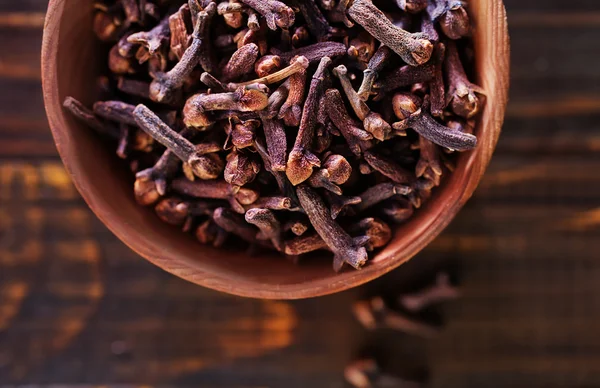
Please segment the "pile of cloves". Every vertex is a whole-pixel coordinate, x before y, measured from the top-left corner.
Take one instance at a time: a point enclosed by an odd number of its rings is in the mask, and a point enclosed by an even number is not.
[[[135,175],[134,196],[142,206],[153,206],[159,218],[194,234],[200,242],[220,246],[236,236],[253,246],[274,249],[291,258],[320,249],[333,251],[336,272],[346,263],[359,270],[367,261],[369,253],[386,245],[392,238],[391,224],[405,223],[453,168],[453,152],[475,148],[474,119],[482,105],[482,90],[468,80],[462,59],[470,64],[469,18],[462,0],[281,0],[190,0],[184,4],[182,0],[96,0],[93,28],[99,39],[107,44],[107,73],[98,79],[100,100],[91,109],[69,96],[63,106],[95,130],[115,140],[118,156],[128,161]]]

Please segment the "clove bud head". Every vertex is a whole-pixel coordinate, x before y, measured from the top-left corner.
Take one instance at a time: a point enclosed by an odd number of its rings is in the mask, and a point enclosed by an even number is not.
[[[183,109],[183,120],[185,125],[190,128],[207,128],[212,124],[212,120],[208,116],[207,114],[200,110],[195,108],[195,103],[193,99],[195,96],[188,99]]]
[[[461,38],[469,34],[470,26],[470,21],[467,12],[462,5],[460,1],[453,3],[450,9],[440,17],[439,22],[440,27],[444,34],[451,39],[456,40]]]
[[[178,226],[183,224],[188,216],[189,207],[189,203],[182,201],[180,198],[172,197],[170,198],[166,198],[162,200],[156,205],[155,210],[158,217],[163,221],[169,224]]]
[[[295,186],[303,182],[311,177],[313,167],[321,167],[321,162],[319,158],[308,150],[302,150],[294,149],[290,152],[287,164],[286,175],[291,183]]]
[[[428,4],[428,0],[397,0],[398,5],[403,11],[414,14],[418,13],[426,9]]]
[[[475,116],[479,112],[481,107],[480,98],[476,95],[475,91],[466,84],[463,83],[458,85],[453,94],[449,94],[450,101],[449,105],[456,114],[462,117],[469,119]]]
[[[418,111],[422,103],[420,98],[413,94],[409,93],[400,92],[393,97],[392,104],[394,112],[398,119],[403,120],[407,119]]]
[[[223,161],[218,154],[214,153],[203,155],[193,155],[188,162],[194,175],[199,178],[203,180],[209,180],[218,178],[223,171],[225,166]]]
[[[357,227],[362,230],[365,235],[369,237],[369,240],[366,248],[371,251],[377,248],[385,247],[390,241],[392,237],[392,232],[390,227],[384,222],[380,220],[373,218],[367,218],[360,221]]]
[[[260,170],[260,165],[254,160],[239,152],[233,152],[227,156],[227,163],[224,174],[224,179],[229,183],[236,186],[243,186],[253,181]]]
[[[265,55],[258,60],[255,64],[255,72],[258,77],[265,77],[268,75],[280,70],[281,68],[282,62],[280,57],[276,55]]]
[[[239,101],[240,103],[239,110],[243,112],[258,111],[265,109],[268,105],[268,95],[264,92],[260,90],[256,89],[246,88],[240,88],[235,92],[239,97]]]
[[[380,114],[374,112],[370,112],[366,117],[363,123],[366,131],[372,134],[374,138],[378,140],[383,141],[389,138],[392,131],[391,125],[386,121],[383,118]]]
[[[157,202],[161,197],[156,188],[155,182],[148,179],[140,178],[135,180],[134,187],[134,195],[136,200],[140,205],[144,206],[148,206],[153,204]]]
[[[430,60],[433,51],[434,45],[428,40],[424,38],[419,38],[414,41],[413,45],[413,49],[410,53],[415,62],[419,65],[424,64]]]
[[[156,102],[169,104],[173,104],[180,100],[182,95],[181,89],[174,87],[173,83],[166,73],[160,73],[155,75],[155,79],[150,83],[150,87],[149,92],[151,99]]]
[[[352,168],[349,162],[341,155],[333,154],[328,156],[323,163],[322,168],[312,174],[312,175],[309,179],[309,184],[314,187],[322,187],[338,195],[342,195],[342,189],[337,185],[341,185],[347,182],[350,178],[352,172]]]

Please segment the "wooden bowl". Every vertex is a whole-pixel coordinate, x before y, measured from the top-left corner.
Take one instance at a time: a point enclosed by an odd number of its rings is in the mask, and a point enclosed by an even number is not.
[[[156,265],[184,279],[209,288],[246,297],[289,299],[313,297],[345,290],[372,280],[394,269],[418,253],[444,229],[471,196],[488,164],[498,139],[505,111],[509,79],[509,41],[504,7],[501,0],[470,0],[470,12],[474,27],[477,81],[486,91],[487,99],[476,130],[480,142],[475,150],[460,155],[456,170],[435,193],[434,197],[406,224],[397,228],[393,241],[361,270],[347,269],[337,274],[332,269],[332,255],[324,252],[322,260],[315,260],[296,266],[274,253],[250,258],[242,251],[225,251],[202,245],[177,229],[161,222],[150,209],[139,206],[132,196],[132,178],[112,152],[104,147],[95,133],[76,121],[61,108],[65,96],[74,96],[89,106],[94,100],[95,79],[105,60],[91,31],[92,6],[77,0],[52,0],[49,4],[44,33],[42,55],[42,72],[44,96],[48,118],[59,153],[77,188],[92,210],[113,233],[132,249]]]

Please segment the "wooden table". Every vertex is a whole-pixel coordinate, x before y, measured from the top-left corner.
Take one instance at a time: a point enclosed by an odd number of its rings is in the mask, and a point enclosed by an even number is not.
[[[450,226],[417,260],[366,288],[319,299],[290,302],[248,300],[224,295],[197,287],[165,273],[133,254],[96,219],[75,191],[57,156],[45,117],[40,86],[39,53],[46,2],[42,0],[0,1],[0,281],[0,385],[25,384],[78,386],[87,384],[184,385],[203,387],[342,387],[342,367],[368,343],[389,356],[388,369],[428,369],[431,387],[600,387],[600,10],[597,0],[506,0],[513,48],[511,100],[503,133],[493,162],[475,197]],[[423,340],[388,331],[367,333],[352,319],[349,306],[358,294],[381,287],[392,288],[399,277],[408,278],[417,265],[425,268],[450,259],[459,265],[464,298],[443,308],[447,327],[437,339]]]

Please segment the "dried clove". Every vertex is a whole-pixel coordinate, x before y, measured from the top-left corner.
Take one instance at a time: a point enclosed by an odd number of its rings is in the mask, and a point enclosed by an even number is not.
[[[239,83],[231,83],[227,86],[231,89],[238,89],[239,87],[251,85],[256,84],[264,84],[266,85],[278,82],[283,80],[298,72],[304,71],[308,67],[309,63],[306,57],[300,56],[295,58],[291,62],[289,66],[269,75],[250,81]]]
[[[100,134],[116,139],[120,138],[121,134],[120,129],[110,124],[101,122],[94,114],[93,112],[88,109],[79,101],[72,97],[67,97],[64,102],[63,105],[73,116]]]
[[[344,372],[344,377],[349,384],[356,388],[386,387],[403,388],[421,388],[426,386],[420,382],[408,380],[395,376],[384,373],[374,359],[368,358],[356,360],[345,367]]]
[[[346,27],[351,28],[354,26],[354,23],[349,19],[347,14],[348,12],[348,8],[350,4],[351,0],[337,0],[337,4],[329,6],[327,4],[324,8],[329,10],[328,15],[329,19],[333,22],[338,23],[343,23]],[[333,2],[336,0],[332,0],[332,4]]]
[[[410,200],[401,198],[399,199],[391,199],[382,203],[381,209],[382,217],[392,222],[397,224],[401,224],[407,221],[413,216],[414,212],[414,207]],[[412,193],[408,195],[411,196],[411,201],[413,198]]]
[[[351,196],[337,195],[329,191],[324,191],[324,195],[331,207],[331,219],[337,219],[340,214],[345,215],[350,215],[354,214],[352,207],[360,203],[361,202],[361,198],[357,196]]]
[[[448,91],[446,97],[446,105],[450,105],[455,113],[460,116],[469,119],[475,116],[479,112],[481,105],[479,94],[481,95],[485,94],[482,88],[470,82],[466,75],[462,64],[460,60],[455,42],[450,41],[447,43],[446,68],[446,76],[448,84]]]
[[[224,84],[209,73],[205,72],[203,72],[200,77],[200,81],[209,88],[208,92],[213,93],[222,93],[227,92],[227,88]]]
[[[413,182],[415,177],[411,172],[405,169],[394,161],[387,157],[377,154],[372,151],[366,151],[364,154],[365,161],[374,169],[394,182],[402,184],[409,184]]]
[[[216,209],[213,214],[213,219],[216,224],[224,230],[237,236],[248,242],[253,243],[257,239],[258,230],[253,226],[245,222],[244,217],[226,208],[221,207]]]
[[[120,135],[116,153],[121,159],[127,159],[128,155],[128,150],[130,146],[130,131],[128,126],[124,124],[120,124]]]
[[[428,0],[396,0],[396,2],[399,8],[406,12],[413,13],[418,13],[426,9],[428,4]]]
[[[401,295],[398,299],[400,304],[409,311],[416,313],[434,304],[456,299],[460,297],[460,293],[456,287],[451,284],[449,276],[447,273],[439,273],[436,277],[435,284],[411,294]]]
[[[359,195],[361,201],[354,207],[359,213],[391,197],[402,195],[408,195],[411,191],[411,187],[392,183],[381,183],[369,188]]]
[[[285,125],[296,127],[300,125],[302,114],[302,104],[304,101],[306,78],[307,80],[306,69],[302,69],[289,77],[288,92],[288,96],[283,106],[281,106],[278,117],[284,121]]]
[[[189,35],[192,35],[188,24],[188,20],[191,21],[191,16],[188,4],[185,4],[180,7],[178,11],[169,17],[169,28],[171,32],[170,41],[170,52],[177,60],[181,60],[185,51],[189,45]]]
[[[122,0],[122,4],[125,15],[125,20],[127,24],[132,24],[141,22],[141,16],[142,18],[140,6],[136,0]]]
[[[311,186],[317,188],[322,187],[338,195],[342,195],[342,189],[337,185],[342,185],[349,179],[352,172],[352,168],[349,162],[341,155],[332,154],[327,157],[322,164],[321,168],[312,174],[308,181]]]
[[[271,167],[272,171],[285,171],[286,167],[286,162],[287,144],[285,132],[283,126],[280,121],[261,115],[263,125],[263,129],[267,144],[267,149],[270,157]]]
[[[254,67],[259,55],[259,49],[257,45],[253,43],[249,43],[238,49],[231,57],[229,61],[225,66],[222,72],[223,81],[228,82],[240,78],[254,70]]]
[[[215,247],[221,247],[225,242],[229,233],[223,229],[218,226],[212,219],[208,219],[202,223],[198,226],[195,232],[195,236],[200,243],[205,244],[211,244]]]
[[[138,126],[163,145],[168,148],[179,158],[190,166],[193,173],[201,179],[214,179],[218,177],[223,170],[223,163],[217,154],[210,154],[220,150],[220,147],[212,144],[207,145],[201,144],[196,146],[179,134],[167,126],[160,118],[144,105],[138,105],[135,109],[133,113]]]
[[[212,123],[207,115],[207,112],[218,110],[229,110],[245,112],[254,111],[259,111],[265,108],[268,103],[268,98],[267,94],[259,90],[240,87],[234,92],[210,94],[198,94],[191,97],[187,100],[183,109],[184,123],[190,127],[207,127]]]
[[[141,45],[136,55],[136,59],[142,64],[149,60],[150,58],[155,57],[160,61],[160,66],[163,70],[167,64],[167,48],[170,44],[170,35],[169,18],[164,18],[158,25],[149,31],[136,33],[131,35],[127,38],[127,41],[132,44]]]
[[[329,23],[320,10],[315,1],[311,0],[290,0],[290,3],[299,10],[306,22],[306,26],[310,33],[315,37],[317,41],[326,41],[332,33],[332,28]]]
[[[313,138],[317,122],[316,117],[317,105],[321,96],[322,90],[322,85],[327,68],[331,63],[330,57],[324,57],[320,62],[319,66],[313,76],[304,107],[296,141],[289,155],[286,167],[286,174],[289,180],[293,185],[297,185],[303,182],[311,176],[313,167],[320,167],[321,162],[317,156],[311,152],[310,148]]]
[[[257,162],[247,155],[239,151],[234,150],[227,157],[227,163],[225,167],[224,175],[225,181],[235,186],[243,186],[254,181],[257,175],[260,170],[260,166]]]
[[[349,231],[351,233],[365,236],[369,238],[365,248],[369,251],[386,246],[390,241],[392,237],[392,230],[386,223],[378,219],[372,218],[366,218],[361,220],[356,224],[350,226]]]
[[[200,60],[200,54],[203,44],[206,39],[202,34],[205,25],[216,12],[216,6],[213,2],[205,10],[199,13],[197,22],[194,29],[193,35],[193,41],[185,51],[181,59],[173,69],[166,73],[159,73],[154,76],[154,79],[150,86],[150,96],[154,101],[159,102],[171,103],[178,100],[177,92],[183,85],[186,80]]]
[[[155,207],[155,211],[157,215],[162,221],[172,225],[179,226],[183,225],[188,217],[189,207],[189,203],[186,202],[176,197],[171,197],[161,200]]]
[[[231,130],[227,129],[228,133],[228,138],[224,147],[226,149],[236,148],[233,150],[235,151],[254,146],[256,138],[256,132],[260,125],[259,121],[254,119],[244,120],[239,119],[240,121],[226,125],[226,129],[231,126]],[[232,119],[230,121],[236,121],[238,120]]]
[[[366,68],[363,73],[363,80],[357,93],[361,99],[361,100],[366,101],[370,98],[374,84],[383,68],[389,63],[393,54],[392,50],[388,47],[384,45],[381,45],[371,58]]]
[[[136,179],[140,180],[153,181],[156,186],[155,188],[159,195],[164,196],[167,191],[167,184],[175,175],[181,163],[179,158],[169,149],[167,149],[153,166],[147,169],[140,171],[136,174]],[[188,140],[197,132],[192,129],[185,129],[179,134]]]
[[[327,57],[334,59],[334,58],[344,56],[347,54],[347,49],[344,44],[336,42],[323,42],[307,46],[287,52],[277,53],[283,61],[292,63],[294,58],[301,57],[305,57],[309,63],[314,63],[319,62],[322,58]]]
[[[118,90],[129,95],[139,97],[150,100],[150,84],[144,81],[134,80],[122,77],[118,77],[117,86]]]
[[[117,44],[109,51],[108,66],[112,73],[121,75],[130,74],[135,74],[137,70],[134,63],[131,58],[126,57],[120,54],[119,45]]]
[[[376,100],[381,100],[383,96],[387,93],[397,89],[419,83],[428,82],[435,77],[435,66],[432,62],[427,64],[415,67],[411,66],[404,66],[394,70],[385,76],[384,81],[376,82],[373,86],[374,92],[377,96]]]
[[[281,58],[276,55],[265,55],[256,61],[254,68],[255,72],[258,77],[265,77],[278,71],[281,69]]]
[[[291,231],[295,236],[300,236],[304,235],[309,228],[311,224],[304,218],[302,218],[291,216],[289,221],[284,225],[284,231]]]
[[[271,197],[261,197],[247,208],[257,208],[275,210],[287,210],[292,211],[297,209],[293,209],[293,203],[292,199],[288,197],[278,196]]]
[[[417,163],[415,173],[417,177],[423,177],[433,182],[437,186],[439,185],[442,173],[443,172],[438,151],[438,147],[432,142],[420,135],[418,144],[418,148],[420,151],[419,156],[419,160]]]
[[[285,242],[284,253],[291,256],[296,256],[312,252],[323,249],[328,249],[328,247],[324,240],[317,234],[312,234],[314,235],[306,236],[302,235],[299,237],[289,240]]]
[[[392,131],[391,125],[383,119],[379,113],[372,112],[366,104],[354,90],[350,80],[347,75],[347,70],[345,66],[341,65],[334,69],[334,73],[339,79],[343,89],[355,113],[363,123],[365,130],[373,135],[373,137],[381,141],[383,141],[389,137]]]
[[[305,211],[311,223],[317,232],[334,254],[334,261],[333,266],[335,271],[340,271],[344,263],[346,263],[359,270],[366,262],[368,258],[364,245],[368,242],[368,238],[361,237],[353,239],[331,218],[330,211],[323,201],[315,191],[307,186],[302,185],[297,188],[297,194],[302,207]]]
[[[348,9],[348,15],[353,19],[378,40],[390,48],[395,52],[408,64],[412,66],[417,66],[428,62],[432,54],[433,46],[425,34],[419,33],[410,33],[402,29],[397,27],[373,4],[371,0],[354,0]]]
[[[154,183],[148,180],[142,179],[137,179],[134,184],[134,196],[139,205],[145,206],[149,206],[155,203],[159,200],[161,196],[158,192]]]
[[[435,121],[427,111],[429,107],[428,98],[426,97],[421,108],[406,116],[403,106],[414,105],[415,97],[404,93],[398,93],[394,98],[393,104],[397,117],[403,121],[393,124],[393,128],[397,131],[404,131],[408,128],[412,128],[422,136],[436,144],[446,148],[461,151],[472,149],[476,146],[477,138],[473,135],[450,129]]]
[[[444,109],[446,105],[445,96],[445,89],[443,73],[443,63],[445,55],[445,46],[441,43],[437,43],[433,54],[434,58],[434,76],[429,84],[431,109],[430,110],[432,116],[437,117],[442,117]]]
[[[109,120],[129,125],[135,126],[137,125],[133,113],[135,109],[134,105],[129,104],[119,101],[101,101],[94,103],[93,108],[94,114]]]
[[[326,96],[325,101],[327,108],[327,112],[332,122],[341,133],[353,153],[357,156],[361,156],[364,151],[370,149],[373,145],[371,141],[372,135],[365,131],[356,123],[352,120],[347,111],[340,93],[337,89],[329,89],[325,94]]]
[[[441,29],[444,34],[451,39],[455,40],[468,35],[470,27],[470,20],[461,0],[434,0],[427,6],[427,12],[431,20],[439,23]]]
[[[229,200],[233,210],[244,215],[245,211],[243,205],[250,205],[257,201],[260,193],[253,189],[242,187],[235,188],[226,182],[218,180],[198,181],[193,182],[186,179],[179,178],[172,181],[171,186],[172,190],[180,194],[196,198],[219,199]]]
[[[294,24],[295,20],[295,14],[293,10],[282,2],[275,0],[239,0],[248,5],[262,15],[266,20],[268,27],[272,30],[276,30],[278,27],[286,30]]]
[[[247,211],[245,215],[245,220],[249,223],[256,226],[261,231],[257,237],[259,239],[269,239],[277,251],[283,251],[282,229],[281,225],[271,210],[255,208]]]
[[[94,7],[97,11],[94,16],[92,29],[96,35],[101,41],[108,42],[114,42],[118,41],[119,37],[128,27],[122,17],[121,11],[119,8],[120,4],[116,4],[110,7],[100,3],[95,3]]]
[[[389,308],[381,297],[376,297],[370,300],[354,302],[353,310],[354,314],[358,321],[367,329],[372,330],[380,328],[386,328],[425,338],[431,338],[435,336],[439,333],[439,328],[427,323],[415,320]]]
[[[223,16],[225,22],[228,26],[232,28],[237,29],[241,28],[243,24],[243,13],[247,8],[242,4],[232,0],[219,3],[217,9],[218,14]]]

